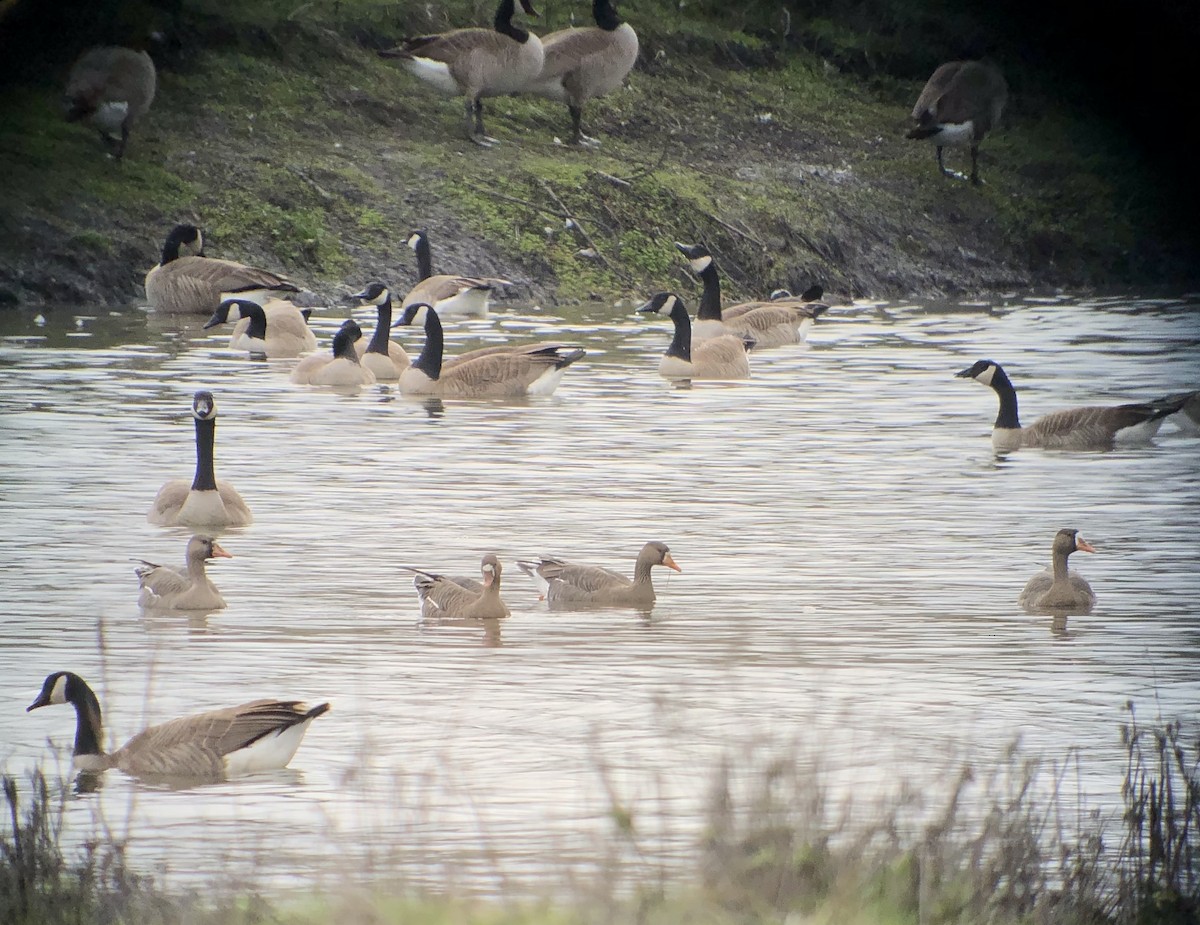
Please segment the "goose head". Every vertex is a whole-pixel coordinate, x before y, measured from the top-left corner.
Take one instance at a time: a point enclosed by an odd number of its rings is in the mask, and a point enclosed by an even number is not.
[[[217,414],[214,395],[210,392],[205,390],[200,390],[194,394],[192,410],[193,417],[200,421],[205,421],[214,419]]]
[[[681,568],[674,560],[667,545],[661,542],[653,541],[647,543],[643,551],[643,555],[653,556],[652,563],[664,566],[677,572],[682,572]]]
[[[418,302],[406,306],[399,319],[392,325],[395,327],[413,325],[424,325],[433,309],[428,303]]]
[[[63,704],[81,699],[83,690],[87,688],[86,683],[77,675],[71,672],[61,671],[53,673],[46,677],[39,695],[26,709],[26,713],[50,705]]]
[[[203,237],[199,228],[191,224],[182,223],[174,226],[168,235],[163,246],[161,263],[165,264],[181,256],[203,256]]]
[[[233,558],[232,554],[224,549],[211,537],[193,536],[188,544],[186,555],[188,559],[198,559],[209,560],[217,558]]]
[[[1068,556],[1077,551],[1096,553],[1095,547],[1080,536],[1077,530],[1064,528],[1058,531],[1054,539],[1053,548],[1054,553],[1061,553]]]
[[[410,233],[406,242],[408,247],[414,251],[417,251],[423,241],[427,241],[427,231],[423,228]]]
[[[373,305],[378,306],[383,304],[390,299],[390,292],[387,286],[380,282],[372,282],[363,290],[348,297],[350,299],[355,299],[364,305]]]
[[[245,317],[251,317],[256,313],[262,313],[263,309],[255,302],[249,300],[237,298],[227,298],[222,301],[212,316],[203,327],[207,329],[226,323],[235,322]]]
[[[481,563],[482,584],[486,588],[499,584],[502,568],[498,557],[493,554],[487,554],[482,558]]]
[[[686,317],[686,307],[682,300],[674,293],[664,292],[659,292],[648,301],[637,309],[638,312],[650,312],[673,318],[677,312],[682,312]]]
[[[335,358],[352,357],[357,361],[357,355],[353,348],[353,344],[362,337],[362,330],[354,319],[347,319],[333,336],[332,351]]]
[[[713,264],[713,257],[707,248],[702,245],[692,245],[679,242],[675,242],[675,246],[689,262],[693,271],[699,274]]]
[[[992,360],[977,360],[973,365],[956,373],[955,376],[959,378],[971,378],[985,385],[990,386],[1001,367]]]

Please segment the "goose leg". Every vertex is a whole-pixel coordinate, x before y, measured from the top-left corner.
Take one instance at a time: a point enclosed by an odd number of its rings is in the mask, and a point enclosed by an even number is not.
[[[121,139],[117,145],[114,157],[118,160],[122,160],[130,133],[128,123],[122,123],[121,130]]]
[[[483,123],[483,105],[481,99],[476,98],[469,106],[469,110],[473,110],[473,129],[469,128],[469,133],[472,141],[483,147],[490,147],[499,143],[497,139],[491,137],[486,134]]]
[[[964,180],[968,178],[963,174],[957,171],[948,168],[944,165],[943,152],[943,146],[936,146],[936,152],[938,165],[943,175],[955,179]]]
[[[568,108],[572,119],[573,131],[573,143],[583,146],[590,147],[598,147],[602,144],[599,139],[586,135],[582,130],[582,106],[568,104]]]
[[[971,157],[971,169],[970,180],[972,184],[978,186],[983,184],[978,172],[978,145],[972,145],[970,149]]]

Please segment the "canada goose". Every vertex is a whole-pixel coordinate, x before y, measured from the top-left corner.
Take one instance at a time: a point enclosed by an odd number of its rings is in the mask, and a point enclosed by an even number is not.
[[[244,320],[248,322],[246,326],[239,326],[230,337],[230,349],[247,351],[252,354],[275,358],[290,358],[317,349],[317,342],[302,313],[289,303],[274,301],[275,309],[269,317],[263,306],[245,299],[232,298],[223,300],[203,328],[208,329],[222,324]],[[290,306],[291,312],[284,310],[285,304]]]
[[[690,319],[684,302],[674,293],[659,292],[648,302],[639,308],[638,312],[653,312],[670,317],[674,325],[673,338],[659,365],[659,373],[667,379],[747,379],[751,375],[746,351],[754,344],[753,339],[726,334],[693,345]]]
[[[1081,537],[1076,529],[1062,529],[1057,532],[1052,545],[1052,566],[1029,579],[1019,598],[1019,603],[1027,612],[1058,611],[1067,610],[1084,613],[1090,612],[1096,601],[1096,596],[1087,581],[1077,572],[1068,569],[1068,558],[1074,551],[1096,552],[1095,548]]]
[[[527,91],[567,105],[572,121],[574,145],[598,146],[600,141],[583,133],[581,124],[583,107],[588,101],[605,95],[621,86],[637,60],[639,46],[637,34],[630,25],[622,21],[609,0],[593,0],[593,15],[596,27],[564,29],[542,37],[544,60],[540,73]]]
[[[907,133],[907,138],[928,140],[935,144],[938,165],[943,175],[957,179],[967,179],[962,173],[946,169],[943,159],[943,146],[969,147],[971,158],[970,182],[981,185],[978,169],[978,148],[984,137],[998,122],[1007,98],[1007,83],[997,68],[990,64],[977,61],[952,61],[938,67],[925,85],[911,114],[917,125]]]
[[[495,554],[486,554],[481,561],[482,582],[467,578],[452,578],[409,566],[403,568],[415,573],[413,582],[421,602],[421,614],[423,618],[450,618],[495,619],[509,616],[509,609],[500,596],[502,566]]]
[[[491,291],[497,287],[511,285],[510,281],[498,278],[445,275],[432,275],[431,250],[427,231],[419,230],[411,233],[407,239],[408,246],[416,253],[419,281],[406,295],[402,301],[402,308],[414,304],[425,303],[431,305],[443,316],[455,315],[487,317]]]
[[[199,229],[190,223],[175,226],[166,238],[159,263],[147,273],[144,285],[148,302],[156,310],[171,313],[211,314],[217,309],[222,298],[229,295],[261,303],[268,298],[300,291],[298,287],[285,278],[268,270],[247,266],[233,261],[203,257],[203,238]]]
[[[1110,406],[1087,406],[1055,412],[1043,416],[1027,427],[1020,426],[1016,391],[1002,367],[992,360],[979,360],[971,366],[956,373],[956,377],[973,379],[992,388],[999,398],[999,412],[993,427],[992,440],[995,450],[1006,451],[1026,447],[1066,449],[1111,449],[1115,443],[1141,443],[1150,441],[1158,431],[1165,417],[1178,411],[1188,399],[1186,395],[1169,396],[1147,402]]]
[[[400,59],[405,70],[450,96],[466,95],[466,132],[468,139],[480,146],[489,147],[499,142],[484,132],[482,98],[519,93],[541,72],[544,56],[542,44],[537,36],[512,24],[515,7],[514,0],[501,0],[495,14],[493,29],[475,28],[458,29],[446,33],[408,38],[395,48],[380,52],[380,57]],[[520,0],[526,15],[538,16],[529,0]]]
[[[375,282],[370,284],[362,291],[351,296],[362,304],[375,306],[377,313],[376,326],[369,344],[362,339],[354,341],[354,348],[363,366],[374,374],[377,380],[396,380],[404,369],[410,365],[410,359],[402,346],[390,340],[390,332],[392,325],[392,303],[390,291],[383,283]]]
[[[552,343],[533,345],[523,351],[500,351],[484,347],[470,358],[458,363],[443,363],[444,335],[437,311],[427,305],[409,305],[399,324],[411,324],[423,320],[426,340],[420,355],[400,376],[399,387],[401,393],[463,399],[492,399],[551,395],[557,387],[567,367],[585,355],[585,350]]]
[[[38,696],[26,712],[50,705],[68,703],[75,707],[77,722],[73,762],[79,770],[100,771],[115,767],[133,776],[153,778],[188,778],[206,781],[217,781],[245,774],[285,767],[293,756],[312,721],[330,710],[327,702],[307,710],[300,702],[262,699],[236,706],[183,717],[145,729],[113,753],[104,753],[101,709],[95,694],[80,676],[62,670],[48,675]]]
[[[820,298],[821,287],[814,287],[798,298],[783,290],[776,290],[768,301],[755,301],[722,308],[720,276],[714,259],[706,247],[675,242],[675,246],[688,260],[693,270],[705,284],[693,329],[693,339],[699,341],[728,334],[754,338],[754,350],[804,342],[809,328],[829,306],[814,300]]]
[[[683,570],[675,563],[666,544],[651,541],[645,544],[637,558],[632,581],[624,575],[606,568],[573,564],[557,558],[543,557],[535,561],[518,561],[517,565],[537,583],[542,596],[552,607],[585,605],[649,607],[657,600],[651,577],[652,567],[661,565],[678,572]]]
[[[196,391],[193,399],[192,412],[195,422],[196,466],[194,478],[190,483],[185,479],[170,480],[161,487],[146,518],[152,524],[162,526],[180,525],[207,528],[241,527],[252,523],[253,516],[239,493],[227,482],[214,478],[214,449],[217,412],[212,392]]]
[[[217,588],[206,575],[206,560],[233,557],[210,537],[194,536],[188,542],[185,556],[186,566],[182,569],[139,560],[143,565],[135,569],[140,588],[139,605],[144,608],[184,610],[214,610],[226,608],[226,604]]]
[[[115,158],[122,159],[133,126],[149,109],[155,95],[156,85],[156,71],[154,63],[146,52],[122,47],[108,46],[88,49],[74,63],[69,74],[64,100],[67,121],[87,120],[98,129],[102,141],[111,147]]]
[[[300,361],[292,372],[291,381],[297,384],[325,386],[348,387],[375,384],[376,378],[372,371],[361,364],[354,343],[362,337],[361,327],[352,319],[347,319],[333,337],[331,352],[311,354]]]

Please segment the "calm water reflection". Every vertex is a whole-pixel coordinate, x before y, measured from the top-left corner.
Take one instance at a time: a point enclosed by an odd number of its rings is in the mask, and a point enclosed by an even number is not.
[[[1003,362],[1018,387],[1026,420],[1070,404],[1147,398],[1200,385],[1200,323],[1194,302],[1011,298],[993,305],[862,305],[834,309],[811,333],[812,348],[755,355],[752,382],[673,389],[654,374],[666,332],[628,310],[595,305],[566,314],[514,310],[449,328],[448,342],[468,346],[519,335],[578,340],[590,350],[550,400],[425,406],[377,386],[352,397],[289,385],[290,361],[251,362],[199,327],[128,312],[0,313],[0,557],[5,565],[0,645],[0,755],[9,773],[68,761],[74,720],[67,708],[23,713],[48,672],[69,667],[94,683],[118,742],[152,721],[262,695],[331,700],[334,711],[316,722],[288,771],[181,793],[140,785],[116,773],[70,808],[72,831],[82,837],[103,819],[134,834],[133,856],[179,877],[254,867],[259,880],[284,886],[367,871],[481,890],[556,879],[595,864],[609,845],[608,787],[639,820],[641,863],[670,868],[690,857],[711,773],[724,753],[751,764],[774,744],[801,741],[837,788],[935,780],[958,759],[996,756],[1013,738],[1057,760],[1076,747],[1088,805],[1109,807],[1119,798],[1121,705],[1193,719],[1200,683],[1199,441],[1165,428],[1153,446],[1102,453],[991,453],[994,395],[952,374],[982,356]],[[234,557],[209,569],[230,606],[209,616],[140,613],[132,557],[180,563],[189,531],[149,527],[144,514],[161,482],[192,473],[191,393],[209,387],[218,399],[217,471],[247,498],[257,521],[221,538]],[[646,539],[667,541],[684,573],[655,572],[659,601],[649,618],[630,611],[548,612],[514,560],[543,552],[628,571]],[[485,550],[501,555],[511,619],[491,626],[421,622],[406,563],[471,574]],[[1015,601],[1027,577],[1046,566],[1054,530],[1076,525],[1101,551],[1077,563],[1099,595],[1095,613],[1063,623],[1022,614]],[[336,310],[314,320],[323,345],[341,320]]]

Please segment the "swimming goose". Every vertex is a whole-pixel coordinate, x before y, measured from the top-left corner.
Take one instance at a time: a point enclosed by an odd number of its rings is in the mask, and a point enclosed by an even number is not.
[[[413,582],[421,602],[421,614],[424,619],[444,618],[495,619],[509,616],[509,609],[500,596],[502,566],[495,554],[486,554],[481,561],[482,582],[467,578],[452,578],[409,566],[403,568],[415,573]]]
[[[1019,598],[1019,603],[1027,612],[1057,611],[1090,612],[1096,601],[1096,596],[1087,581],[1077,572],[1068,569],[1068,557],[1075,551],[1094,553],[1096,548],[1079,536],[1075,529],[1062,529],[1057,532],[1052,545],[1052,567],[1033,576],[1026,584]]]
[[[427,231],[419,230],[411,233],[407,242],[417,257],[419,282],[404,296],[401,307],[423,303],[431,305],[443,316],[455,315],[487,317],[491,292],[497,287],[511,285],[510,281],[498,278],[457,276],[444,274],[432,275],[431,250]]]
[[[1193,436],[1200,435],[1200,390],[1186,393],[1180,393],[1166,397],[1164,401],[1182,400],[1181,409],[1169,417],[1182,433]]]
[[[586,354],[584,350],[553,343],[529,345],[526,349],[505,351],[492,348],[482,348],[473,356],[456,363],[443,361],[444,333],[437,311],[427,305],[408,305],[399,324],[417,323],[423,319],[426,340],[419,358],[400,375],[399,388],[402,393],[462,399],[490,399],[528,396],[548,396],[554,392],[567,368]]]
[[[551,557],[542,557],[536,561],[518,560],[518,566],[535,581],[543,598],[553,607],[567,607],[583,605],[649,607],[657,600],[651,577],[652,567],[659,565],[681,572],[664,543],[651,541],[646,543],[637,557],[633,580],[606,568],[575,564]]]
[[[327,702],[307,710],[300,702],[262,699],[231,707],[179,718],[143,730],[114,752],[104,753],[101,711],[97,697],[84,680],[73,672],[59,671],[46,677],[41,692],[26,712],[50,705],[70,703],[76,709],[77,721],[74,751],[74,767],[88,771],[102,771],[115,767],[133,776],[152,778],[188,778],[200,781],[218,781],[244,774],[284,768],[292,758],[312,721],[330,710]]]
[[[596,27],[565,29],[543,36],[544,60],[540,73],[529,87],[528,92],[566,104],[571,117],[573,130],[572,143],[597,147],[600,141],[583,133],[581,125],[583,107],[588,101],[605,95],[621,86],[637,60],[639,44],[637,34],[628,23],[623,22],[609,0],[593,0],[593,15]]]
[[[730,334],[722,335],[693,345],[690,320],[684,302],[674,293],[660,292],[637,310],[641,312],[653,312],[670,317],[674,325],[673,338],[659,365],[659,374],[670,379],[745,379],[750,377],[750,370],[746,353],[755,341]]]
[[[119,160],[123,157],[132,127],[148,110],[156,94],[156,71],[154,63],[146,52],[123,47],[107,46],[88,49],[74,63],[69,74],[64,100],[67,121],[87,120],[98,130],[102,141],[112,149],[114,157]]]
[[[229,295],[260,303],[281,294],[298,292],[299,288],[284,277],[267,270],[244,265],[236,262],[203,256],[203,236],[195,225],[181,224],[175,226],[166,238],[159,263],[147,273],[144,285],[148,302],[155,310],[171,313],[211,314],[217,309],[222,299]]]
[[[905,135],[910,139],[927,140],[935,144],[937,163],[943,175],[957,179],[968,179],[964,174],[945,168],[942,149],[947,146],[969,147],[971,158],[970,182],[981,185],[978,169],[978,148],[984,137],[998,122],[1007,98],[1007,83],[997,68],[990,64],[978,61],[952,61],[938,67],[925,85],[912,111],[912,117],[918,124]]]
[[[541,72],[544,56],[542,44],[537,36],[512,24],[515,7],[514,0],[501,0],[494,18],[493,29],[475,28],[458,29],[446,33],[408,38],[395,48],[380,52],[381,57],[401,60],[403,67],[410,73],[450,96],[462,95],[466,96],[466,132],[468,139],[480,146],[489,147],[499,142],[484,132],[482,98],[519,93]],[[520,0],[526,15],[538,16],[529,0]]]
[[[354,343],[362,337],[361,327],[352,319],[347,319],[333,337],[331,352],[311,354],[300,361],[291,374],[291,381],[296,384],[343,387],[350,387],[374,384],[377,379],[370,369],[361,364]]]
[[[1016,391],[1002,367],[992,360],[979,360],[970,367],[956,373],[956,377],[973,379],[992,388],[999,398],[999,412],[993,427],[992,442],[996,450],[1005,451],[1026,447],[1065,449],[1111,449],[1115,443],[1140,443],[1150,441],[1158,431],[1165,417],[1178,411],[1187,399],[1185,395],[1170,396],[1146,402],[1113,406],[1096,406],[1080,407],[1046,414],[1027,427],[1020,426]]]
[[[821,297],[821,287],[814,287],[798,298],[783,290],[776,290],[768,301],[755,301],[722,308],[720,278],[714,258],[706,247],[675,242],[675,246],[689,261],[691,267],[705,284],[693,329],[693,340],[705,340],[727,334],[754,338],[754,350],[804,342],[815,319],[828,310],[828,306],[815,300]]]
[[[225,601],[206,573],[206,560],[233,557],[210,537],[194,536],[188,542],[185,556],[186,566],[182,569],[141,560],[142,566],[135,569],[140,588],[139,605],[145,609],[214,610],[226,608]]]
[[[147,516],[148,523],[162,526],[180,525],[212,529],[245,526],[253,522],[253,516],[239,493],[226,481],[216,479],[214,469],[214,448],[217,410],[212,392],[196,391],[193,399],[192,414],[195,420],[196,466],[194,478],[190,483],[185,479],[170,480],[161,487]]]
[[[389,336],[392,325],[392,303],[390,291],[383,283],[373,282],[362,291],[351,296],[362,304],[375,306],[377,314],[375,330],[369,343],[361,339],[354,341],[354,348],[363,366],[374,374],[377,380],[389,381],[398,379],[401,372],[410,365],[410,359],[402,346],[390,340]]]
[[[231,298],[222,301],[203,329],[208,329],[226,323],[246,321],[246,325],[237,325],[230,339],[230,348],[272,358],[291,358],[316,349],[317,341],[301,311],[290,304],[278,300],[272,301],[273,310],[269,315],[263,306],[245,299]]]

